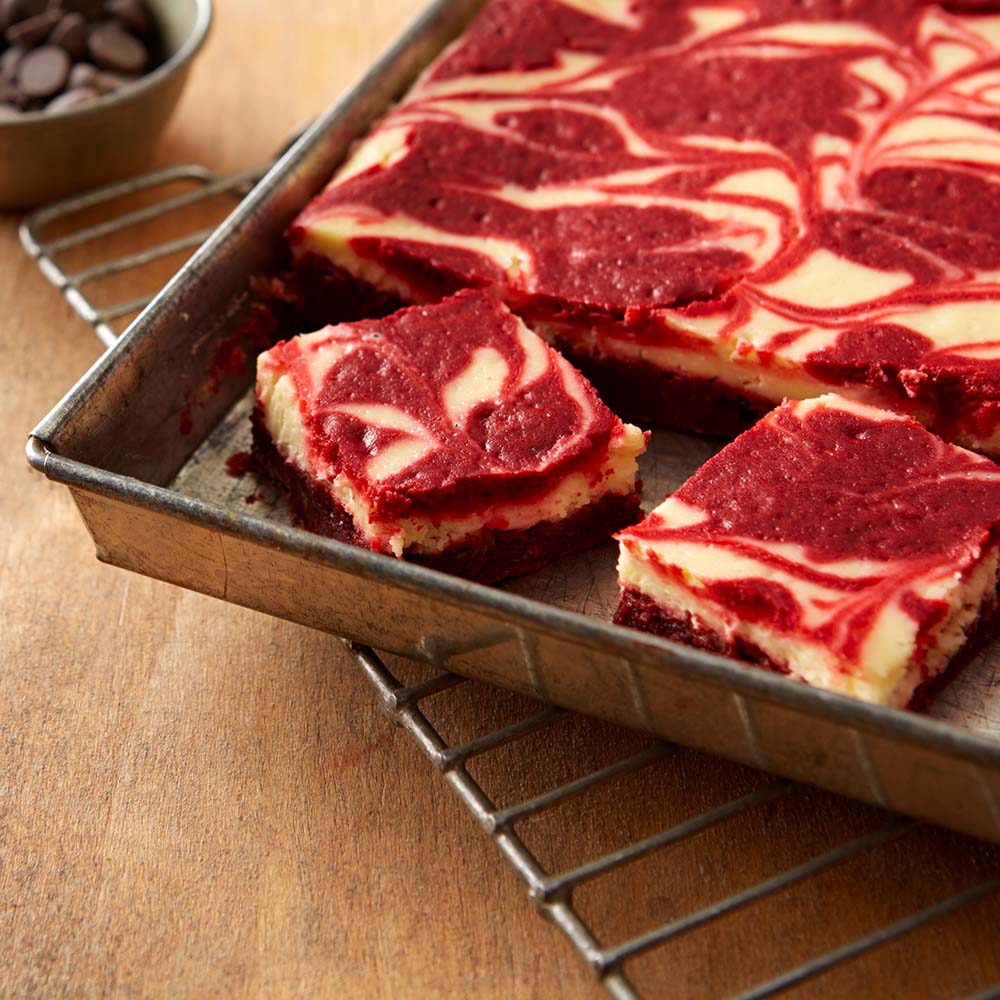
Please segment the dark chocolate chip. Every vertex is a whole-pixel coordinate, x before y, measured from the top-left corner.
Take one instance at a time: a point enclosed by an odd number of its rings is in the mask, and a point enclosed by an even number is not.
[[[61,47],[74,59],[80,59],[84,57],[87,51],[87,45],[89,30],[87,19],[81,14],[77,13],[64,14],[47,39],[49,43]]]
[[[0,0],[0,23],[5,29],[14,24],[42,13],[48,6],[47,0]]]
[[[20,46],[13,46],[5,51],[0,58],[0,78],[10,82],[16,79],[18,67],[27,51],[26,47]]]
[[[30,98],[49,98],[63,89],[67,81],[71,67],[70,58],[64,50],[56,46],[47,45],[30,51],[22,60],[18,68],[17,84],[22,93]]]
[[[102,93],[111,93],[137,80],[139,77],[132,75],[126,75],[107,72],[98,72],[90,85]]]
[[[91,58],[101,68],[124,73],[140,73],[145,67],[148,60],[148,53],[144,43],[130,35],[114,22],[103,22],[95,27],[91,32],[88,45]]]
[[[18,119],[21,114],[20,110],[14,105],[4,103],[0,103],[0,122],[7,121],[12,121]]]
[[[68,110],[94,101],[100,96],[98,92],[91,88],[76,88],[67,91],[53,99],[45,108],[46,113],[55,113]]]
[[[108,14],[118,19],[129,30],[140,35],[148,34],[151,27],[150,18],[145,6],[140,0],[106,0],[105,9]]]
[[[96,67],[91,64],[81,62],[74,65],[71,71],[68,83],[68,87],[75,89],[86,87],[93,87],[98,76],[99,72]]]
[[[79,13],[91,20],[95,20],[99,18],[103,15],[105,5],[104,0],[61,0],[59,6],[65,11],[70,12]]]
[[[13,45],[23,45],[30,47],[40,44],[46,40],[52,30],[62,19],[62,12],[56,9],[51,9],[29,18],[12,24],[6,31],[5,36],[8,42]]]

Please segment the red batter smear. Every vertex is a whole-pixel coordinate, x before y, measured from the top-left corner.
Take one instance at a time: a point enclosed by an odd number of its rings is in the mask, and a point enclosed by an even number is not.
[[[227,475],[233,478],[241,478],[248,474],[256,471],[256,464],[251,452],[236,452],[228,457],[225,463]]]

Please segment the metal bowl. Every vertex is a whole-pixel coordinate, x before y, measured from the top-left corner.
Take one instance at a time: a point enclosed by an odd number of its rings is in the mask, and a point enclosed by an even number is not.
[[[83,106],[52,114],[37,112],[25,114],[15,120],[0,122],[0,209],[22,208],[61,198],[136,173],[145,167],[183,91],[192,61],[206,40],[212,17],[212,0],[146,0],[157,22],[168,57],[159,67],[136,82]]]

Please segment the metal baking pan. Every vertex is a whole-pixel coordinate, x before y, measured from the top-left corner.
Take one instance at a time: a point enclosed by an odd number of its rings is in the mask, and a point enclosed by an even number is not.
[[[351,91],[304,134],[123,336],[37,428],[26,449],[32,466],[69,487],[103,561],[405,656],[413,657],[773,772],[999,842],[1000,833],[1000,644],[994,644],[941,696],[930,717],[870,706],[766,672],[612,625],[615,547],[610,544],[499,588],[489,588],[309,534],[291,525],[281,499],[225,475],[225,458],[247,447],[250,374],[220,374],[219,353],[245,323],[250,275],[267,273],[281,259],[283,230],[327,179],[357,137],[400,96],[418,73],[463,27],[482,0],[436,0]],[[711,454],[717,442],[658,431],[643,470],[648,500],[655,503]]]

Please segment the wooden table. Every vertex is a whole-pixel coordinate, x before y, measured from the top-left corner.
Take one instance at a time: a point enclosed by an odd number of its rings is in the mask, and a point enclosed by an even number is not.
[[[11,376],[1,397],[0,594],[0,996],[9,997],[597,997],[603,995],[557,932],[536,917],[518,881],[406,737],[382,718],[366,682],[335,639],[100,565],[65,491],[28,472],[21,453],[30,428],[98,355],[97,343],[20,251],[14,217],[0,217],[0,330]],[[229,172],[265,161],[290,133],[339,93],[415,10],[419,0],[220,0],[215,32],[159,154],[160,163],[198,161]],[[1000,871],[1000,851],[941,832],[925,829],[637,962],[632,974],[651,996],[706,997],[744,987]],[[622,871],[608,889],[580,893],[581,906],[612,942],[781,870],[882,821],[874,811],[804,790],[682,847]],[[762,780],[749,772],[684,750],[607,797],[537,821],[527,832],[552,866],[567,865],[751,788]],[[955,996],[1000,979],[1000,899],[991,898],[801,989],[799,996]],[[579,719],[548,746],[482,763],[483,781],[525,795],[628,751],[636,737]],[[515,711],[511,697],[480,688],[443,697],[436,711],[448,730],[482,731]]]

